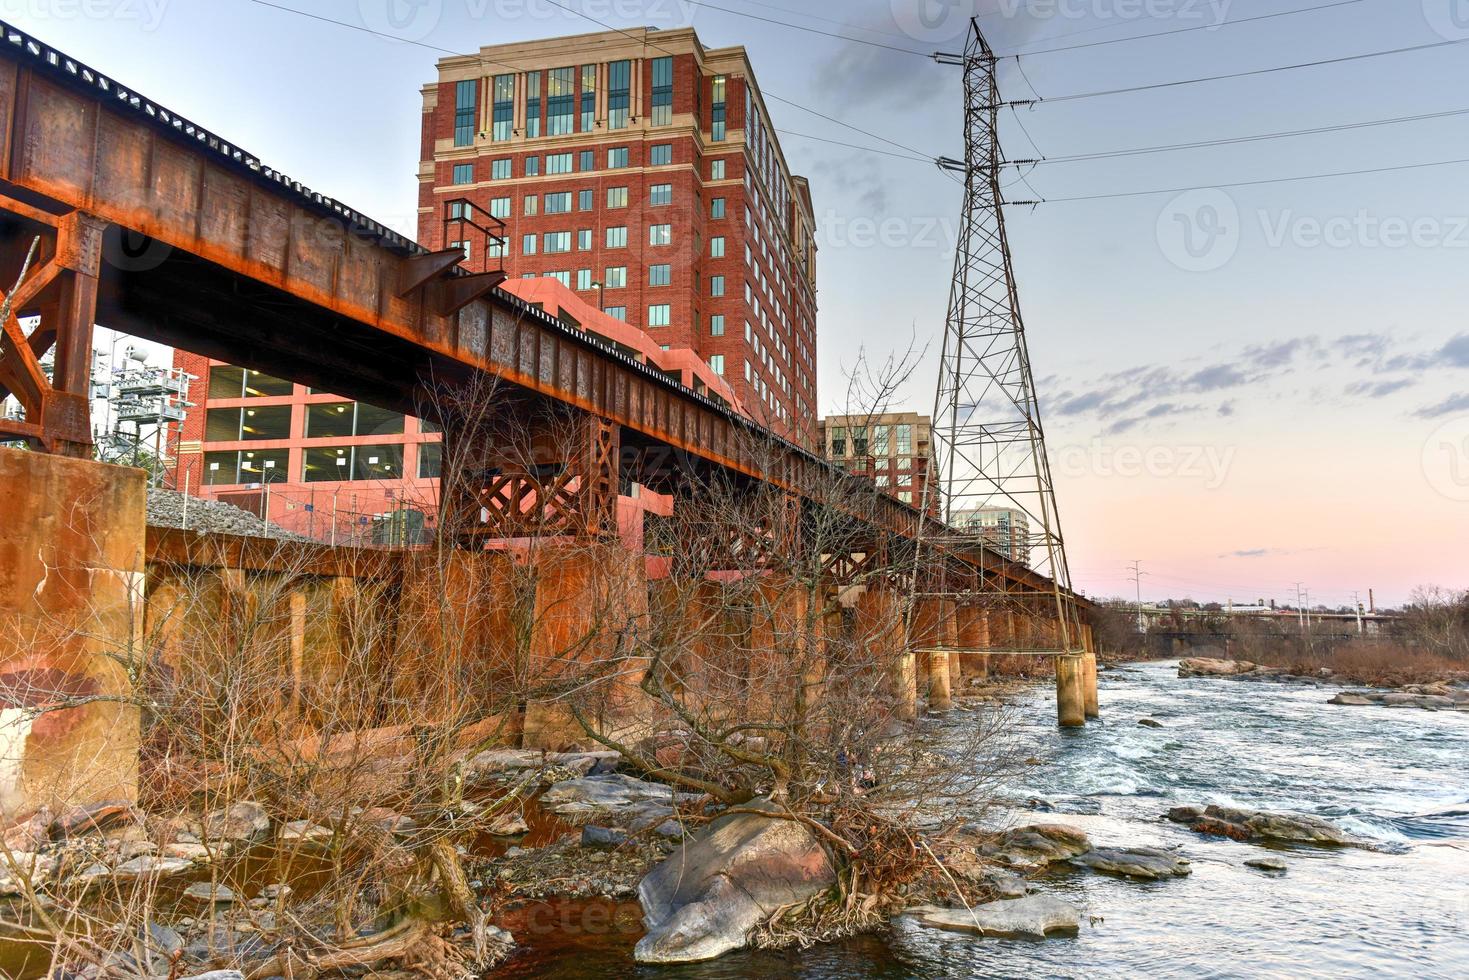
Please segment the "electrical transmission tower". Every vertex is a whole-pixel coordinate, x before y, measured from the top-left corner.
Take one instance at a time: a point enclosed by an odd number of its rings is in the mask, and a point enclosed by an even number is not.
[[[1067,655],[1081,652],[1084,642],[1074,601],[1006,234],[999,181],[1001,161],[997,124],[1001,102],[996,76],[997,59],[974,20],[962,56],[939,55],[939,61],[963,67],[965,104],[965,160],[941,159],[940,166],[964,175],[964,203],[932,423],[939,514],[948,530],[936,532],[948,548],[983,545],[980,559],[998,573],[1000,564],[1028,566],[1035,575],[981,574],[976,582],[939,586],[939,593],[1057,623],[1055,630],[1028,634],[1029,642],[1012,633],[1011,645]]]

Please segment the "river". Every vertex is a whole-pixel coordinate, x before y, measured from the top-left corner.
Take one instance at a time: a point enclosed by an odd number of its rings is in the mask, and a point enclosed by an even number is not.
[[[1093,814],[1015,812],[1018,822],[1064,822],[1083,828],[1097,845],[1175,847],[1194,864],[1190,877],[1143,885],[1081,871],[1052,875],[1040,886],[1079,906],[1090,920],[1075,937],[1033,942],[980,939],[899,924],[886,932],[800,952],[732,954],[708,964],[677,968],[637,968],[629,955],[637,932],[596,924],[557,930],[554,937],[523,936],[528,945],[493,976],[592,979],[634,977],[710,980],[798,978],[1163,977],[1358,977],[1392,975],[1430,978],[1469,977],[1469,713],[1327,705],[1330,690],[1308,686],[1176,678],[1176,663],[1149,663],[1102,674],[1102,721],[1075,732],[1056,730],[1050,691],[1039,688],[1022,697],[1014,712],[1024,752],[1041,760],[1011,792],[1016,799],[1044,798],[1065,809],[1101,809]],[[1272,852],[1289,864],[1283,875],[1244,868],[1244,859],[1266,853],[1260,846],[1204,837],[1159,818],[1169,806],[1214,802],[1317,814],[1384,845],[1384,850],[1294,848]],[[1146,716],[1164,728],[1138,726]]]

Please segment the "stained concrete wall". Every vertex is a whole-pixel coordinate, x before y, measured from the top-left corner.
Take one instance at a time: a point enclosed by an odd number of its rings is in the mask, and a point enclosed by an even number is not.
[[[139,711],[125,700],[132,694],[127,666],[136,661],[141,609],[144,535],[145,477],[143,471],[31,452],[0,448],[0,501],[4,501],[0,530],[0,813],[11,818],[45,805],[55,809],[104,800],[135,800],[138,792]],[[90,698],[113,698],[50,711],[43,709]]]

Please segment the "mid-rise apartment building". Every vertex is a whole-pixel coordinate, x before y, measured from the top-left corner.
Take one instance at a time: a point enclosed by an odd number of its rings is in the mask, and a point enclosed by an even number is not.
[[[504,268],[511,277],[552,277],[610,315],[649,333],[662,349],[691,349],[730,384],[746,412],[804,446],[816,446],[816,253],[812,203],[807,181],[789,171],[744,47],[705,48],[691,28],[663,31],[645,28],[491,46],[438,61],[438,79],[424,87],[419,209],[419,241],[435,249],[459,244],[472,271]]]
[[[952,526],[973,533],[995,550],[1013,560],[1029,563],[1031,550],[1029,517],[1023,510],[998,506],[977,506],[954,511],[950,517]]]
[[[854,474],[872,479],[876,486],[905,503],[922,506],[932,460],[930,417],[910,413],[830,416],[819,422],[820,442],[828,459]],[[936,494],[928,501],[930,512],[936,513],[939,502]]]

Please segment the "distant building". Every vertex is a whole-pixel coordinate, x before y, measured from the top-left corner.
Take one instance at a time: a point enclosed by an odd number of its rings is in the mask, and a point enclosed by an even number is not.
[[[1013,560],[1029,563],[1030,555],[1030,530],[1028,514],[1015,508],[995,507],[977,507],[955,511],[951,516],[951,523],[956,528],[973,531],[988,545]]]
[[[932,459],[930,418],[912,412],[827,417],[818,423],[821,444],[828,459],[854,474],[872,479],[876,486],[905,503],[922,506]],[[930,512],[937,513],[938,501],[936,493],[929,503]]]

